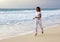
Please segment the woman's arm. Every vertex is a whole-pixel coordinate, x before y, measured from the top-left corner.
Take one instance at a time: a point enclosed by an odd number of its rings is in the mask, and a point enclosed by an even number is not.
[[[34,17],[37,18],[41,18],[41,14],[39,14],[38,17]]]
[[[34,17],[33,19],[37,18],[41,18],[41,14],[39,14],[38,17]]]

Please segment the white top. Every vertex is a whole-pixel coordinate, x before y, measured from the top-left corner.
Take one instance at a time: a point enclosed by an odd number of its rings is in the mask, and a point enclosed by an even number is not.
[[[37,18],[40,13],[41,15],[41,12],[36,12],[35,18],[36,16]]]
[[[39,14],[41,14],[41,12],[36,12],[36,13],[35,17],[39,17]],[[39,20],[37,18],[34,20]]]

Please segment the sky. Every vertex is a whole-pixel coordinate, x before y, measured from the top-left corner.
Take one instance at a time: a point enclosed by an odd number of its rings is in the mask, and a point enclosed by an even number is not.
[[[0,8],[36,8],[34,7],[40,6],[42,8],[60,8],[60,4],[59,6],[60,2],[60,0],[0,0]]]

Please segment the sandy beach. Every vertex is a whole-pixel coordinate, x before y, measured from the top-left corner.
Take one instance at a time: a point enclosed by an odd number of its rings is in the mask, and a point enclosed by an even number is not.
[[[20,36],[13,37],[0,40],[0,42],[60,42],[60,23],[59,25],[55,25],[48,27],[46,27],[48,28],[44,30],[44,34],[41,34],[41,31],[39,31],[37,36],[34,36],[34,33],[32,33]]]

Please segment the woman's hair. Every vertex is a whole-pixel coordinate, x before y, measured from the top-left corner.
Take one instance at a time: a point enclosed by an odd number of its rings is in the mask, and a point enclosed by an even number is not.
[[[36,7],[36,11],[39,12],[41,11],[41,8],[40,7]]]

